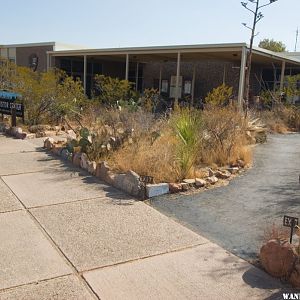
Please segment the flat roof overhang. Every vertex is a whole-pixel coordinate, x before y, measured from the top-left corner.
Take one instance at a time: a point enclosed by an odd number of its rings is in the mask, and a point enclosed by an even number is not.
[[[110,60],[124,61],[126,56],[129,55],[129,60],[139,62],[162,61],[177,61],[177,56],[179,52],[181,55],[181,61],[194,61],[202,59],[212,59],[233,62],[240,62],[243,48],[249,49],[249,46],[245,43],[236,43],[234,44],[219,44],[197,45],[160,46],[148,47],[117,48],[97,49],[68,50],[60,51],[47,51],[48,54],[53,57],[79,57],[86,56],[95,58],[100,57],[107,60],[112,59]],[[292,58],[281,53],[277,53],[256,47],[254,46],[252,63],[267,66],[272,66],[272,64],[281,68],[282,62],[286,62],[286,67],[300,67],[300,60]]]

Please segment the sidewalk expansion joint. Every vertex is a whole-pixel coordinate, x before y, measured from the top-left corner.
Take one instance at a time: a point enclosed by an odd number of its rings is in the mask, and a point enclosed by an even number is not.
[[[192,249],[211,243],[208,239],[207,241],[200,243],[172,250],[155,254],[141,257],[124,261],[111,264],[99,267],[97,267],[80,271],[79,274],[87,273],[93,271],[97,270],[104,269],[111,267],[122,265],[135,262],[144,260],[156,257],[174,253],[181,252],[187,250]]]
[[[92,296],[97,299],[100,300],[99,296],[96,293],[91,287],[88,283],[78,271],[75,266],[64,253],[52,238],[50,235],[42,225],[35,217],[25,205],[14,192],[3,180],[2,177],[1,179],[13,194],[19,201],[23,207],[25,212],[27,213],[37,227],[42,233],[52,246],[64,260],[65,261],[67,265],[69,265],[72,270],[74,275],[78,277],[79,281],[83,284]],[[60,277],[62,276],[57,276]]]

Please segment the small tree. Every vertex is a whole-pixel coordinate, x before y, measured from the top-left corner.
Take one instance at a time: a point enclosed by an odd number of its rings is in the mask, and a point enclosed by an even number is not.
[[[284,43],[280,41],[276,41],[273,39],[264,39],[262,40],[261,40],[258,46],[258,47],[269,50],[275,52],[284,52],[286,51],[286,47]]]
[[[52,70],[40,73],[32,70],[26,67],[18,67],[12,81],[13,90],[21,94],[25,106],[26,118],[29,124],[32,125],[39,124],[46,121],[64,121],[68,122],[68,119],[78,120],[81,108],[86,98],[83,91],[82,84],[79,80],[74,81],[71,77],[67,76],[64,72],[56,70]]]
[[[80,123],[81,116],[81,112],[86,102],[86,98],[82,84],[81,80],[75,80],[71,77],[66,75],[65,73],[60,73],[60,82],[57,86],[56,90],[55,99],[52,104],[50,110],[50,114],[52,118],[57,121],[64,121],[69,123],[69,120],[74,120]]]
[[[30,69],[26,67],[18,67],[15,75],[13,81],[14,90],[22,95],[22,98],[25,106],[25,110],[27,115],[26,118],[29,124],[31,125],[40,123],[49,111],[55,99],[56,92],[56,88],[58,83],[58,78],[53,71],[42,73],[35,72]]]
[[[247,112],[249,102],[250,80],[251,69],[252,57],[253,45],[254,39],[257,34],[256,33],[256,26],[259,21],[264,17],[261,11],[262,8],[270,5],[279,0],[268,0],[268,3],[260,5],[262,1],[260,0],[246,0],[245,2],[241,2],[242,6],[253,14],[253,22],[252,27],[248,27],[246,23],[242,23],[245,27],[251,30],[250,44],[250,48],[248,53],[247,60],[245,82],[245,98],[246,110]],[[248,7],[248,3],[249,4],[253,5],[253,9]]]
[[[127,80],[121,80],[117,78],[112,78],[107,76],[101,75],[96,75],[94,79],[95,83],[95,97],[100,100],[100,102],[110,106],[114,106],[121,102],[126,102],[136,97],[136,93],[132,89],[132,84]]]
[[[285,94],[289,97],[299,96],[300,94],[300,74],[292,76],[286,76],[285,79],[287,84],[286,85],[284,89]]]

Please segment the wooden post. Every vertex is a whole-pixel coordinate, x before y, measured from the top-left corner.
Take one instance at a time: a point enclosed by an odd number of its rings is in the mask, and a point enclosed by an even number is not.
[[[16,119],[16,110],[17,109],[13,108],[11,110],[11,125],[12,127],[16,127],[17,124]]]

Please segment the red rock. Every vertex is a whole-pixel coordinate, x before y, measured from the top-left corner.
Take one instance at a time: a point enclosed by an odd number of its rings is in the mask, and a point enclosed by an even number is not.
[[[294,268],[294,269],[289,279],[289,281],[292,285],[292,286],[296,288],[300,288],[300,264],[297,264]]]
[[[294,250],[293,246],[286,241],[280,241],[275,239],[269,241],[264,245],[262,247],[260,251],[260,257],[261,263],[264,269],[271,275],[279,278],[287,276],[290,274],[293,269],[294,264],[297,258],[297,255]]]
[[[179,183],[169,183],[169,189],[170,193],[177,193],[181,191],[182,191],[182,185]]]

